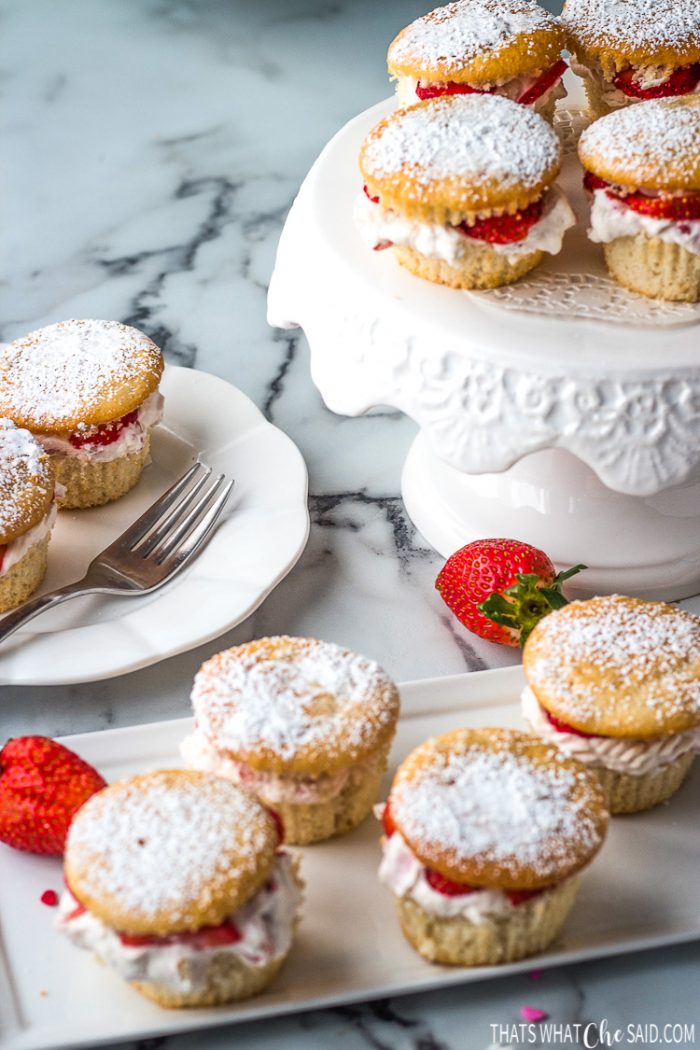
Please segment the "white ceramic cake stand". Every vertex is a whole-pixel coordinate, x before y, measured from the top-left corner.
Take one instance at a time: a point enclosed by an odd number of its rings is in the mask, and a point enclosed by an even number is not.
[[[306,178],[283,231],[268,298],[268,321],[278,327],[302,326],[310,343],[312,377],[330,409],[355,416],[377,405],[394,405],[422,427],[407,457],[401,488],[409,516],[431,545],[445,556],[470,540],[485,536],[516,536],[546,550],[560,566],[582,561],[590,567],[570,588],[579,595],[616,591],[671,600],[700,592],[700,309],[651,301],[625,292],[607,278],[600,249],[586,239],[587,208],[573,144],[579,115],[573,106],[561,114],[560,128],[567,150],[561,181],[581,221],[566,237],[564,251],[514,286],[483,293],[460,292],[430,284],[400,268],[391,251],[371,252],[363,245],[352,224],[353,200],[361,187],[356,160],[360,142],[371,126],[395,105],[391,99],[354,118],[328,144]]]

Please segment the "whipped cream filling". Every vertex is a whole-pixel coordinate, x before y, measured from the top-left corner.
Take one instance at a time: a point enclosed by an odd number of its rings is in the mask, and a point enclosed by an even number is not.
[[[109,462],[141,451],[151,429],[162,420],[164,399],[157,389],[139,406],[136,419],[121,430],[117,439],[108,445],[88,444],[76,447],[70,443],[69,435],[50,435],[36,434],[37,439],[49,454],[96,462]]]
[[[514,258],[536,251],[542,251],[554,255],[560,251],[564,232],[576,223],[576,218],[566,198],[557,187],[552,187],[545,193],[542,218],[530,228],[525,239],[507,244],[492,244],[469,237],[452,225],[423,222],[407,218],[370,200],[363,191],[356,199],[354,209],[354,222],[364,243],[372,249],[389,240],[393,245],[408,246],[428,257],[440,259],[453,265],[480,248],[487,247],[498,254]]]
[[[216,748],[199,728],[195,728],[194,732],[186,737],[180,745],[180,753],[187,766],[223,776],[257,796],[265,803],[271,806],[282,803],[301,804],[310,804],[327,802],[338,796],[348,783],[358,784],[375,768],[377,760],[370,759],[341,769],[332,773],[326,773],[315,776],[282,775],[254,769],[247,764],[236,760]]]
[[[5,546],[0,568],[0,577],[8,573],[24,556],[32,547],[42,542],[51,531],[55,523],[57,515],[57,504],[53,502],[44,518],[31,528]]]
[[[660,771],[690,752],[700,753],[700,725],[684,732],[667,736],[644,739],[600,736],[584,737],[557,730],[549,720],[546,712],[529,686],[524,688],[521,698],[521,713],[535,734],[556,746],[566,754],[594,767],[602,768],[632,776],[643,776]]]
[[[498,94],[516,101],[521,97],[535,84],[539,77],[534,75],[522,75],[518,77],[492,82],[484,82],[479,86],[486,92]],[[416,93],[418,82],[427,85],[434,82],[423,78],[419,80],[406,76],[396,77],[396,94],[398,105],[404,107],[416,104],[420,101],[419,97]],[[532,103],[527,106],[539,113],[553,101],[566,97],[566,90],[560,78],[545,91]]]
[[[413,853],[399,832],[395,830],[390,837],[384,837],[382,844],[382,859],[378,873],[379,880],[398,898],[409,897],[427,912],[442,918],[460,917],[476,925],[484,924],[490,917],[511,913],[518,906],[511,902],[504,891],[497,889],[476,889],[466,894],[451,896],[438,892],[428,882],[425,867]],[[374,811],[380,819],[383,806],[377,806]],[[538,897],[546,898],[550,890],[544,890]]]
[[[125,980],[155,983],[178,993],[190,993],[199,990],[206,982],[208,965],[213,955],[232,954],[251,969],[262,967],[286,955],[291,947],[296,909],[301,901],[301,893],[293,874],[290,854],[280,852],[267,880],[261,889],[231,917],[242,938],[237,943],[199,948],[183,943],[130,946],[123,944],[118,933],[87,910],[74,918],[69,917],[79,904],[69,891],[63,892],[55,925],[77,946],[93,951],[100,960],[111,967]]]
[[[612,61],[603,68],[600,64],[588,66],[581,64],[572,55],[570,65],[573,72],[583,79],[589,78],[597,88],[607,106],[612,110],[644,100],[626,94],[615,86],[612,82],[618,71]],[[658,86],[668,80],[677,67],[669,65],[647,65],[635,67],[635,80],[643,91]],[[688,94],[700,94],[700,83],[698,83]]]
[[[593,194],[589,238],[596,243],[607,243],[622,237],[632,237],[642,234],[650,238],[658,238],[665,242],[675,244],[694,254],[700,254],[700,220],[673,220],[665,218],[655,218],[641,214],[607,193],[605,189],[596,189]]]

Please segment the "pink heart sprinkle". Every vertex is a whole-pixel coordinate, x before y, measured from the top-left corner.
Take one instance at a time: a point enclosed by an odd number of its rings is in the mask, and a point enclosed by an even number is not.
[[[47,889],[41,894],[40,900],[45,906],[53,907],[57,906],[59,902],[58,894],[53,889]]]
[[[548,1018],[548,1013],[538,1008],[524,1006],[520,1008],[520,1014],[524,1021],[537,1023]]]
[[[529,974],[530,978],[535,981],[539,981],[543,975],[543,971],[540,969],[533,969]]]

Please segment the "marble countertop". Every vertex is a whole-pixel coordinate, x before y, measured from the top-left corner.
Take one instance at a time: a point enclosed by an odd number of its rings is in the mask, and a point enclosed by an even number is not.
[[[380,410],[352,421],[330,414],[311,383],[304,335],[267,328],[264,299],[280,228],[297,188],[322,145],[349,117],[389,93],[383,69],[386,43],[400,27],[425,9],[424,0],[263,0],[255,5],[213,0],[0,1],[5,101],[0,120],[4,146],[1,339],[68,317],[113,317],[142,328],[162,346],[169,361],[214,372],[236,384],[297,442],[309,465],[312,529],[308,547],[293,572],[246,623],[222,638],[219,647],[280,631],[323,636],[376,657],[400,680],[492,667],[515,661],[517,655],[471,638],[451,617],[432,587],[440,562],[407,520],[399,495],[399,471],[416,427],[397,413]],[[557,1022],[625,1025],[694,1021],[700,967],[696,944],[550,971],[536,983],[527,978],[500,979],[466,988],[157,1041],[172,1048],[290,1048],[353,1047],[477,1050],[518,1036],[491,1026],[518,1024],[520,1005],[540,1006]],[[2,688],[0,736],[37,731],[55,735],[181,716],[187,711],[188,683],[212,644],[149,669],[91,686]]]

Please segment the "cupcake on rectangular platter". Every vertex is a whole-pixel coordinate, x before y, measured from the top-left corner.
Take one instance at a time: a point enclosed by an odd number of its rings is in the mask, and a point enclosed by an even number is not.
[[[565,37],[560,24],[534,0],[458,0],[417,19],[401,31],[389,47],[387,62],[390,75],[397,83],[397,98],[401,106],[408,106],[420,100],[452,94],[498,94],[532,108],[549,120],[553,118],[556,100],[567,95],[561,81],[567,66],[561,55]]]
[[[46,571],[48,545],[57,514],[54,471],[49,456],[27,430],[17,428],[12,421],[0,418],[0,613],[15,607],[27,599],[41,583]]]
[[[296,861],[279,848],[276,821],[255,799],[221,777],[180,770],[164,770],[131,777],[101,790],[81,807],[70,826],[65,853],[66,891],[61,899],[57,927],[77,946],[91,951],[146,997],[165,1007],[211,1006],[253,996],[267,986],[281,968],[291,948],[301,890]]]
[[[550,614],[535,627],[524,646],[523,667],[527,683],[522,700],[523,715],[534,733],[594,770],[602,781],[611,813],[631,813],[651,808],[671,797],[679,789],[700,749],[700,619],[674,606],[620,596],[610,596],[575,602]]]
[[[561,17],[572,56],[571,67],[583,80],[592,114],[598,116],[639,101],[697,94],[700,90],[700,4],[695,0],[566,0]]]
[[[557,937],[575,900],[581,871],[590,863],[605,839],[608,817],[597,776],[579,762],[564,757],[556,748],[514,729],[460,729],[428,740],[409,755],[399,767],[382,815],[384,832],[379,878],[394,894],[400,924],[405,937],[420,954],[432,962],[466,966],[504,964],[543,950]]]
[[[161,420],[163,400],[158,388],[163,368],[162,353],[148,337],[136,329],[114,321],[94,320],[69,320],[37,330],[5,346],[0,354],[0,413],[31,432],[51,456],[58,481],[65,489],[59,504],[66,508],[92,507],[118,499],[137,483],[149,456],[151,429]]]
[[[580,139],[578,152],[586,173],[583,181],[592,194],[590,239],[603,245],[607,267],[612,277],[627,288],[644,295],[672,301],[700,302],[700,94],[688,97],[645,102],[605,116],[586,129]]]
[[[303,845],[350,831],[366,817],[376,799],[399,713],[399,691],[382,669],[373,661],[333,644],[305,638],[267,637],[220,653],[205,662],[195,678],[192,696],[195,719],[195,732],[184,740],[180,751],[188,766],[224,775],[254,794],[280,817],[286,842]]]
[[[575,217],[563,193],[553,184],[561,164],[561,146],[552,128],[530,109],[497,95],[471,95],[442,96],[395,112],[375,126],[365,139],[358,159],[365,190],[357,197],[353,219],[362,238],[373,250],[392,248],[399,263],[417,276],[458,289],[491,288],[511,283],[534,268],[546,254],[558,254],[565,230],[575,223]]]

